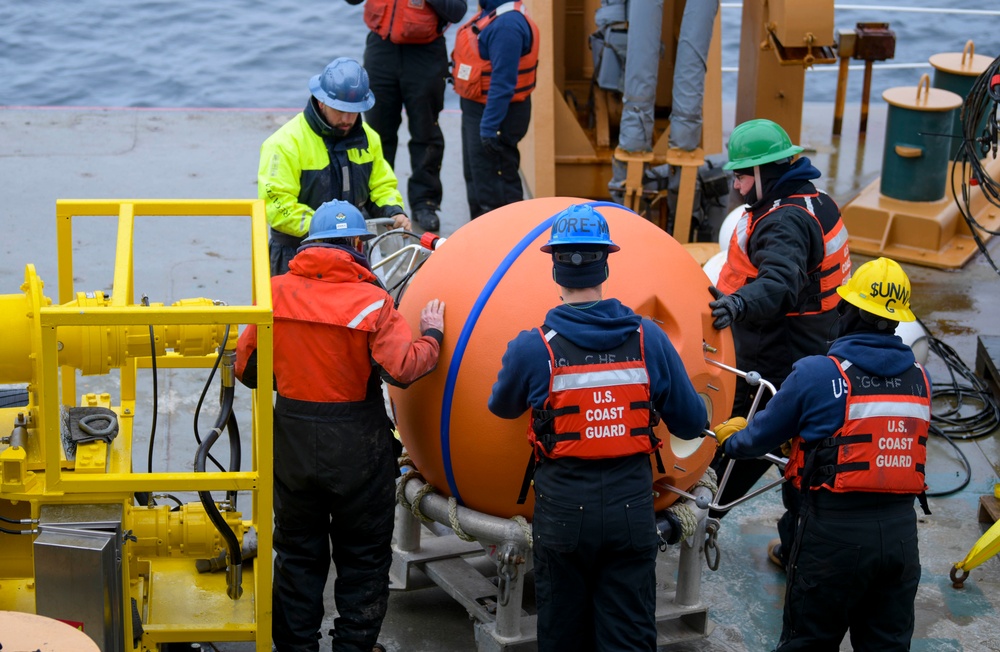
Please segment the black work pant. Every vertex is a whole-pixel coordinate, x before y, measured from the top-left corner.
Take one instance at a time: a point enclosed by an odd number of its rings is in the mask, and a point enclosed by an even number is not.
[[[302,239],[288,234],[269,229],[269,250],[270,272],[271,276],[275,276],[287,273],[289,270],[289,264],[296,254],[298,249],[301,245]]]
[[[501,151],[498,155],[488,154],[481,145],[480,127],[485,104],[461,98],[462,120],[463,168],[470,214],[472,220],[497,208],[523,200],[523,190],[519,173],[520,154],[517,145],[526,136],[531,114],[530,97],[522,102],[513,102],[509,105],[506,116],[502,122],[498,139]]]
[[[318,420],[315,415],[292,415],[276,409],[274,416],[274,512],[273,640],[279,652],[318,652],[324,609],[323,596],[332,557],[336,570],[334,594],[338,616],[331,631],[333,652],[371,652],[377,639],[387,608],[396,475],[385,415],[374,410],[362,418],[335,422]]]
[[[405,106],[410,137],[408,146],[412,172],[407,187],[407,198],[412,211],[423,205],[439,209],[442,199],[442,185],[440,177],[444,151],[444,137],[438,121],[443,106],[448,66],[447,46],[443,36],[428,44],[395,44],[369,32],[364,53],[364,64],[376,102],[372,109],[365,113],[365,120],[380,136],[386,160],[394,166],[398,142],[398,132],[402,118],[401,113]]]
[[[541,494],[536,495],[533,523],[535,580],[538,608],[537,631],[539,652],[654,652],[656,648],[655,605],[655,560],[658,549],[652,496],[647,492],[643,495],[582,503],[579,496],[554,498]]]
[[[901,497],[888,495],[885,506],[860,508],[850,504],[852,494],[846,494],[849,506],[838,509],[818,507],[807,499],[803,505],[797,544],[793,549],[789,562],[782,633],[776,652],[808,651],[813,652],[836,652],[848,629],[854,652],[893,652],[909,650],[914,626],[914,601],[921,573],[919,558],[916,521],[912,497],[906,502],[898,502]],[[830,503],[839,499],[833,495]]]

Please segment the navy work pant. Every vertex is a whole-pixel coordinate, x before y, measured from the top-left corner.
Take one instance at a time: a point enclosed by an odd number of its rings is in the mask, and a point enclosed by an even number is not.
[[[408,145],[412,172],[407,185],[407,198],[412,211],[416,211],[421,205],[439,209],[442,199],[442,186],[440,175],[445,143],[438,119],[443,106],[448,66],[447,46],[443,35],[429,44],[395,44],[369,32],[364,53],[364,68],[368,72],[371,90],[376,98],[374,107],[365,113],[365,121],[380,135],[385,159],[394,166],[403,109],[405,107],[410,138]]]
[[[860,508],[850,502],[854,494],[846,494],[845,508],[816,507],[808,498],[803,505],[798,537],[789,561],[782,634],[775,652],[836,652],[848,629],[854,652],[898,652],[909,650],[914,626],[914,601],[921,573],[919,560],[916,519],[911,496],[908,502],[894,495],[874,499],[879,505]],[[826,504],[834,503],[839,499],[834,495]]]
[[[279,652],[318,652],[324,609],[323,595],[332,558],[336,571],[334,594],[338,616],[331,631],[333,652],[370,652],[376,642],[387,609],[396,470],[384,413],[338,423],[320,421],[313,415],[291,415],[276,409],[274,416],[274,512],[273,642]]]
[[[655,605],[655,560],[658,548],[652,495],[647,491],[628,499],[623,497],[580,503],[580,496],[554,498],[537,493],[532,526],[537,606],[538,652],[654,652],[656,648]]]
[[[501,151],[498,155],[488,154],[481,145],[480,127],[485,104],[461,98],[462,119],[463,170],[470,213],[472,220],[497,208],[523,200],[523,190],[519,173],[520,154],[517,145],[527,133],[531,112],[531,97],[521,102],[513,102],[509,105],[506,116],[501,124],[499,142]]]

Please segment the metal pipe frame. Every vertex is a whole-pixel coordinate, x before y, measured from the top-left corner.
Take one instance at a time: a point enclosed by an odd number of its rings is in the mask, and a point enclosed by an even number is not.
[[[467,608],[475,625],[478,652],[502,652],[523,647],[535,640],[534,616],[522,616],[524,577],[531,568],[530,534],[515,521],[486,514],[460,506],[453,508],[446,497],[434,493],[420,494],[426,485],[422,479],[414,477],[404,481],[403,494],[410,504],[419,497],[419,512],[435,522],[451,527],[450,513],[453,509],[459,528],[466,534],[479,540],[478,544],[460,541],[456,534],[421,540],[421,523],[407,507],[398,504],[391,576],[393,590],[411,589],[408,577],[410,567],[418,566],[432,581]],[[669,633],[659,633],[658,644],[702,638],[708,634],[707,606],[701,604],[701,570],[704,553],[709,504],[713,501],[712,491],[706,486],[698,486],[690,492],[681,492],[698,519],[695,532],[681,543],[675,594],[671,603],[661,602],[656,612],[657,623],[672,623]],[[489,581],[462,556],[484,550],[497,568],[498,586]]]

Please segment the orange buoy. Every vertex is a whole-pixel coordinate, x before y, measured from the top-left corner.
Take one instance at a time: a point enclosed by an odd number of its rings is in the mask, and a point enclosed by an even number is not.
[[[405,390],[389,387],[402,441],[415,465],[430,485],[469,508],[498,517],[531,516],[533,494],[523,506],[515,504],[531,451],[527,441],[528,413],[517,420],[502,420],[488,411],[487,402],[508,342],[521,331],[541,325],[547,311],[559,303],[558,288],[551,279],[551,257],[538,250],[548,239],[552,218],[565,207],[590,200],[558,197],[529,200],[502,207],[463,226],[436,250],[415,275],[399,306],[410,325],[419,323],[419,310],[433,297],[445,301],[445,336],[437,369]],[[604,296],[617,298],[641,315],[659,323],[681,355],[688,374],[705,401],[712,425],[729,417],[736,377],[705,362],[706,357],[733,366],[735,357],[730,331],[716,331],[711,327],[709,281],[696,261],[670,235],[618,204],[592,202],[609,223],[611,237],[622,249],[609,259],[610,273]],[[662,423],[655,432],[666,443],[661,451],[666,473],[658,474],[652,457],[656,510],[666,508],[679,497],[666,486],[689,490],[703,475],[717,448],[712,437],[687,441],[672,437]]]

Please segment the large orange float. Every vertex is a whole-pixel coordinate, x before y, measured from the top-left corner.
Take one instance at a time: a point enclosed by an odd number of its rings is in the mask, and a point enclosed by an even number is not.
[[[612,238],[622,249],[609,258],[610,272],[604,296],[616,298],[661,326],[677,349],[693,382],[705,401],[713,425],[729,417],[736,377],[705,362],[706,356],[732,366],[735,357],[730,333],[711,328],[709,281],[698,264],[670,235],[620,205],[563,197],[527,200],[500,208],[463,226],[434,252],[413,279],[399,307],[411,325],[419,323],[419,310],[433,297],[445,301],[445,336],[436,370],[407,389],[389,388],[400,434],[414,464],[430,485],[467,507],[496,517],[531,516],[533,494],[523,506],[515,504],[531,450],[526,438],[528,414],[517,420],[503,420],[489,413],[486,405],[508,342],[522,330],[540,326],[547,311],[559,303],[558,288],[551,279],[551,257],[538,250],[547,241],[553,216],[573,203],[591,203],[608,221]],[[666,442],[662,452],[666,474],[657,473],[652,457],[656,510],[666,508],[679,497],[666,486],[689,489],[701,478],[715,453],[715,441],[711,437],[687,441],[672,437],[661,423],[656,434]]]

